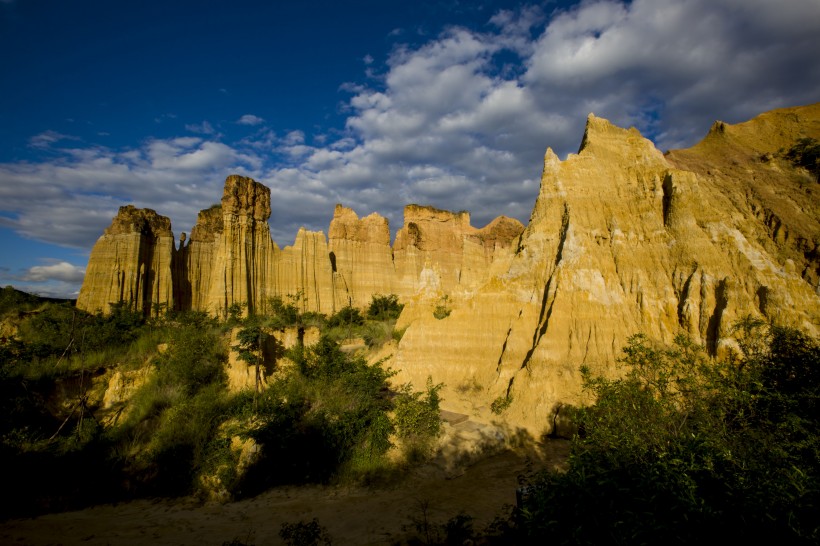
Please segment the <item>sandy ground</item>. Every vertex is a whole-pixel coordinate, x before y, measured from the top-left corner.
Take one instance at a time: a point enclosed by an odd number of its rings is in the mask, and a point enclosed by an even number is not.
[[[440,460],[416,469],[395,485],[378,488],[343,488],[322,486],[280,487],[251,499],[225,504],[203,504],[193,499],[167,499],[141,500],[0,523],[0,543],[7,545],[134,545],[153,544],[215,546],[237,539],[246,544],[265,545],[283,544],[279,532],[283,523],[310,522],[314,517],[327,529],[335,545],[394,544],[406,536],[413,519],[422,518],[422,506],[426,506],[429,522],[442,523],[462,512],[474,517],[474,528],[481,529],[503,511],[504,506],[514,504],[519,475],[533,468],[556,467],[565,462],[568,451],[568,441],[554,440],[538,446],[502,451],[455,465],[450,461]]]

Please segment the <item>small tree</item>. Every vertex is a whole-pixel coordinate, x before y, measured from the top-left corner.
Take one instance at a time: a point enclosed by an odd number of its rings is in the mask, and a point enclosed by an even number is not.
[[[255,370],[255,393],[259,393],[261,381],[261,372],[260,368],[263,361],[262,352],[263,342],[267,335],[260,324],[256,322],[250,322],[237,332],[237,338],[238,344],[232,347],[237,353],[237,358],[248,363],[249,366],[254,366]],[[254,405],[256,410],[256,399]]]
[[[383,295],[377,294],[373,296],[367,311],[367,318],[373,320],[393,320],[398,318],[404,306],[398,300],[398,296],[395,294]]]

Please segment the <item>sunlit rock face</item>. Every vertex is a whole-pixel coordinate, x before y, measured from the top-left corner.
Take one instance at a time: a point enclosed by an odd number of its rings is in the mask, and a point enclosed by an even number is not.
[[[270,237],[270,189],[249,178],[234,175],[227,177],[221,203],[201,211],[189,238],[183,232],[176,250],[168,219],[150,210],[125,206],[94,248],[78,306],[84,309],[109,311],[110,303],[125,302],[142,312],[160,312],[165,308],[202,310],[223,317],[231,305],[241,304],[248,313],[266,312],[271,297],[295,298],[304,311],[333,313],[348,305],[366,308],[374,294],[397,294],[405,298],[420,293],[438,295],[454,291],[473,290],[488,280],[495,264],[509,260],[523,227],[517,220],[500,217],[481,230],[470,226],[468,212],[456,213],[411,205],[405,210],[407,227],[400,229],[394,250],[390,243],[390,230],[386,218],[374,213],[360,219],[352,209],[337,205],[326,237],[324,233],[299,229],[293,245],[280,248]]]
[[[111,225],[98,240],[91,253],[84,281],[77,300],[77,306],[92,312],[110,312],[112,304],[126,304],[130,309],[148,314],[155,310],[173,306],[172,262],[175,248],[170,220],[150,209],[138,209],[130,205],[120,208]]]
[[[784,154],[799,138],[820,138],[820,106],[778,110],[734,126],[717,122],[704,140],[693,148],[663,153],[634,129],[623,129],[590,114],[579,151],[562,161],[549,149],[545,155],[541,187],[527,226],[501,216],[482,229],[471,226],[469,214],[409,204],[392,247],[388,220],[374,213],[360,218],[353,209],[337,205],[327,233],[300,230],[292,246],[278,247],[269,234],[270,190],[249,178],[229,176],[221,204],[201,212],[190,237],[175,251],[169,223],[152,212],[125,207],[94,248],[78,306],[92,310],[121,301],[148,313],[158,303],[223,315],[232,303],[244,304],[252,312],[264,312],[271,296],[296,296],[302,310],[332,313],[349,304],[364,308],[375,294],[397,294],[406,305],[397,326],[406,329],[389,365],[401,371],[396,380],[423,386],[428,377],[444,384],[445,408],[494,419],[489,404],[502,397],[512,401],[501,417],[510,424],[538,434],[551,431],[558,407],[582,402],[579,368],[583,364],[600,373],[617,374],[616,359],[629,336],[641,332],[666,343],[682,332],[719,358],[733,349],[733,323],[748,315],[796,327],[814,335],[820,334],[820,193],[814,176],[790,163]]]
[[[819,138],[817,106],[770,114],[735,127],[722,124],[719,139],[713,130],[704,142],[688,151],[672,152],[666,157],[634,129],[623,129],[590,115],[579,152],[562,161],[547,149],[540,191],[532,215],[508,268],[492,276],[480,289],[466,297],[450,296],[451,314],[436,320],[431,302],[410,302],[398,325],[407,328],[392,366],[402,370],[400,380],[445,382],[444,397],[464,412],[508,395],[513,401],[504,418],[537,433],[549,431],[558,407],[581,402],[579,367],[583,365],[607,374],[617,373],[615,362],[628,337],[641,331],[652,338],[669,342],[683,332],[718,357],[733,349],[732,325],[747,314],[791,325],[816,335],[820,326],[820,304],[815,283],[819,232],[817,190],[805,185],[805,175],[777,157],[777,151],[802,136]],[[758,125],[782,138],[758,138],[751,149],[739,135],[756,135]]]

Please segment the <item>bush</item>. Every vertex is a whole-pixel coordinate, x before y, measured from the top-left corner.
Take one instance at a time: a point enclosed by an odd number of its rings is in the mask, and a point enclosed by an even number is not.
[[[306,523],[302,521],[295,523],[283,523],[279,532],[279,535],[287,546],[307,546],[332,545],[332,540],[326,528],[320,525],[317,518],[313,518],[310,522]]]
[[[368,365],[363,359],[348,356],[326,335],[312,347],[295,347],[290,354],[297,366],[287,375],[274,383],[259,395],[259,408],[252,421],[252,428],[245,433],[263,446],[261,457],[238,486],[243,495],[258,492],[271,485],[285,483],[325,482],[348,470],[353,478],[383,463],[383,456],[391,446],[389,438],[394,428],[386,414],[392,408],[387,381],[392,372],[377,365]]]
[[[491,412],[497,415],[500,415],[509,408],[513,401],[512,395],[508,393],[504,396],[500,396],[493,400],[491,404]]]
[[[800,138],[789,150],[785,152],[784,157],[796,166],[804,168],[810,172],[820,182],[820,143],[816,140],[812,138]]]
[[[820,533],[816,511],[820,481],[820,418],[817,409],[820,350],[816,342],[796,331],[780,328],[762,328],[757,324],[749,339],[765,340],[759,351],[750,351],[734,361],[714,362],[683,336],[671,347],[657,346],[641,335],[631,338],[620,361],[627,371],[621,379],[600,378],[583,369],[584,385],[596,398],[596,403],[579,411],[580,431],[574,442],[569,469],[565,474],[543,473],[528,482],[517,517],[518,543],[550,542],[568,544],[633,543],[692,543],[698,541],[776,540],[780,543],[811,543]]]
[[[395,403],[395,419],[398,436],[404,440],[412,442],[419,442],[426,444],[440,434],[441,427],[440,412],[440,399],[439,392],[443,384],[432,385],[432,379],[428,378],[425,392],[413,392],[411,384],[405,384],[396,398]]]
[[[404,306],[398,302],[398,296],[394,294],[386,295],[381,295],[377,294],[373,296],[367,311],[367,318],[373,320],[378,320],[382,321],[398,319]]]
[[[346,306],[330,317],[327,321],[327,326],[330,328],[341,327],[360,326],[364,324],[364,319],[360,312],[357,308],[350,306]]]

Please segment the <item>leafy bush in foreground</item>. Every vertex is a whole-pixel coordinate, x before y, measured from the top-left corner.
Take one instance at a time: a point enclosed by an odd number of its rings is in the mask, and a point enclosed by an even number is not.
[[[799,544],[816,543],[820,536],[820,436],[818,402],[820,395],[820,348],[815,341],[794,330],[765,326],[747,319],[743,358],[714,363],[684,337],[679,337],[673,347],[657,347],[642,335],[632,337],[620,361],[627,371],[621,379],[602,379],[583,369],[584,385],[598,401],[577,413],[582,432],[575,440],[567,474],[541,473],[527,484],[523,502],[516,518],[518,543],[594,544],[613,543],[678,543],[757,540]],[[766,341],[755,352],[754,339]]]

